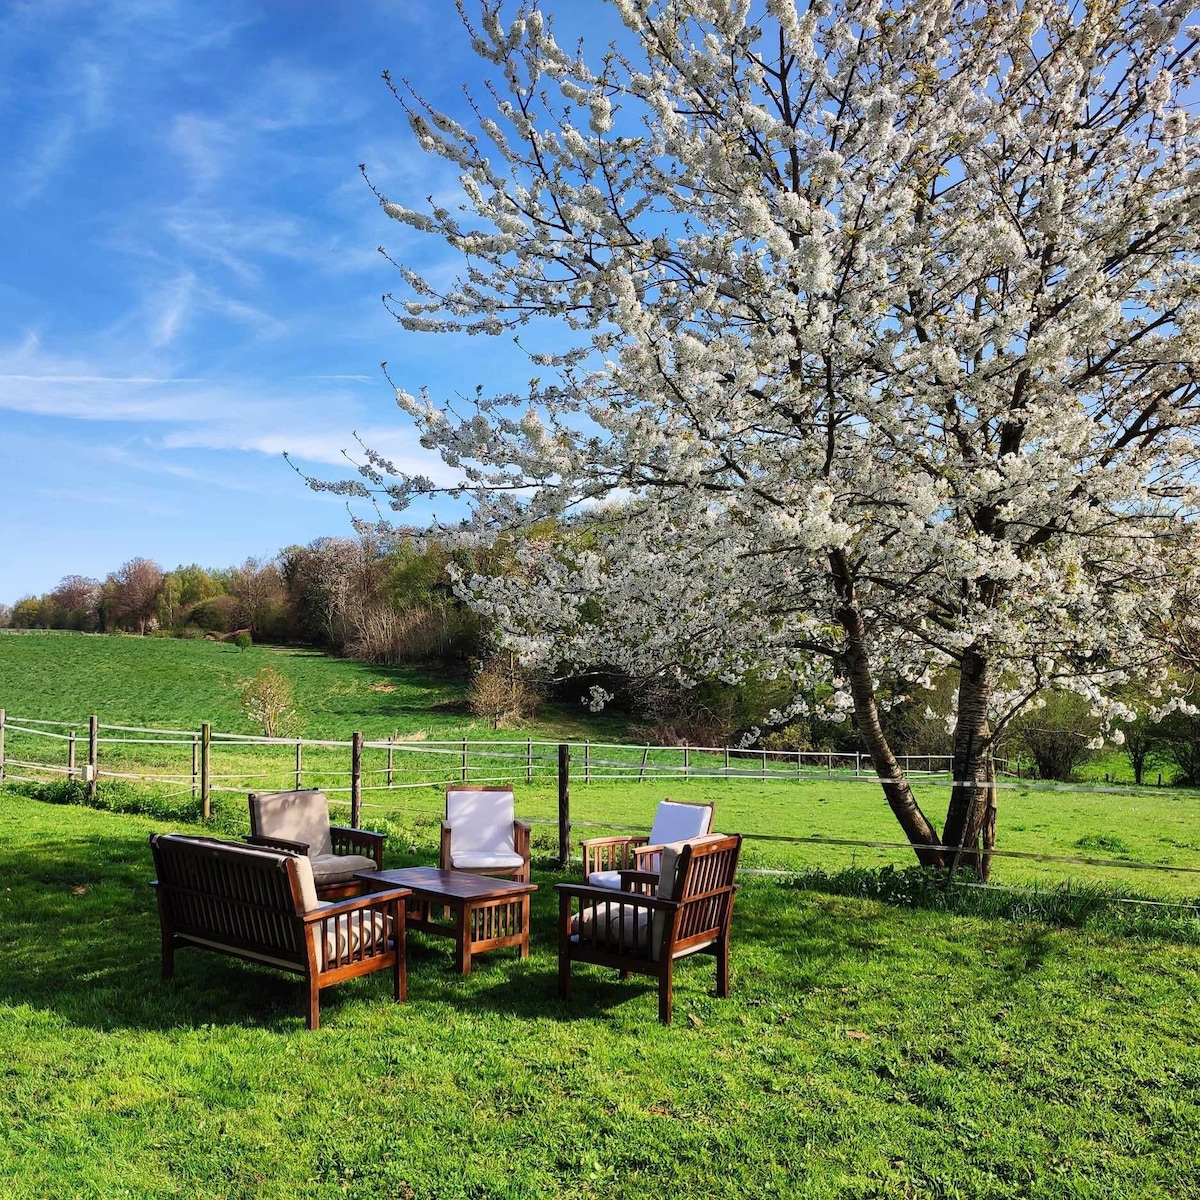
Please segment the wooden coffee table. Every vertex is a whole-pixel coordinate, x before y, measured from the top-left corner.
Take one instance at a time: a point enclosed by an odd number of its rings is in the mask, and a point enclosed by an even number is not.
[[[424,868],[405,868],[392,870],[360,872],[355,875],[371,891],[403,886],[411,890],[406,919],[407,929],[453,937],[455,941],[457,966],[464,976],[470,973],[472,955],[490,949],[518,946],[521,958],[528,958],[530,895],[537,890],[536,885],[480,875],[465,871]],[[433,919],[435,910],[449,910],[452,918],[449,922]]]

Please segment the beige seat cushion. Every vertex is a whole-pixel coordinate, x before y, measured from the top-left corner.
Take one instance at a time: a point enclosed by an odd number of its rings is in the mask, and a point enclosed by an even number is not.
[[[318,887],[349,882],[357,872],[377,870],[375,859],[360,855],[345,855],[323,854],[310,856],[311,870]]]
[[[597,941],[613,950],[635,950],[644,956],[647,952],[652,960],[658,960],[658,942],[651,943],[647,933],[649,914],[648,910],[615,903],[606,903],[594,907],[584,907],[582,914],[576,914],[572,919],[571,932],[573,939],[585,941]],[[599,939],[594,935],[593,913],[596,923],[605,930],[604,939]]]
[[[352,956],[357,953],[361,945],[365,953],[382,951],[392,934],[391,919],[378,912],[364,912],[351,914],[344,914],[333,921],[322,922],[323,940],[323,969],[327,970],[337,966],[340,958],[343,965],[347,964]]]

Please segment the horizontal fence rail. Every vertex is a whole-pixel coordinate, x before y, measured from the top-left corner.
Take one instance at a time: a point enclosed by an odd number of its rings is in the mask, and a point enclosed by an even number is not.
[[[868,755],[846,752],[579,741],[561,742],[530,738],[436,739],[395,733],[380,738],[356,732],[350,739],[267,736],[214,730],[208,722],[193,730],[101,722],[95,714],[81,721],[9,716],[0,708],[0,781],[39,783],[61,778],[80,782],[94,799],[102,778],[169,789],[164,798],[187,796],[198,802],[203,819],[211,819],[213,795],[319,786],[335,805],[349,807],[351,823],[357,825],[364,809],[395,814],[395,804],[378,803],[391,792],[407,817],[435,823],[445,814],[440,799],[423,803],[419,792],[456,784],[558,784],[558,817],[532,817],[532,825],[557,827],[560,862],[569,859],[572,830],[646,834],[646,827],[630,827],[599,820],[571,820],[570,784],[722,779],[765,782],[832,781],[878,782]],[[996,847],[987,852],[996,858],[1200,876],[1200,867],[1012,850]],[[746,832],[747,842],[860,848],[866,850],[912,852],[909,842]],[[954,782],[951,756],[911,755],[898,757],[904,773],[947,788]],[[997,789],[1023,787],[1020,764],[997,759]],[[1137,795],[1136,788],[1050,784],[1046,793],[1088,791]],[[953,855],[972,848],[932,847]]]

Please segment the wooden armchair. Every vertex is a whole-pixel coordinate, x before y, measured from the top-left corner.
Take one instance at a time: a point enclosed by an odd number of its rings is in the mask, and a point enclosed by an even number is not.
[[[703,951],[717,958],[716,991],[721,998],[729,995],[729,936],[736,886],[735,878],[742,837],[711,835],[687,843],[662,847],[660,873],[625,871],[619,898],[610,889],[582,884],[559,884],[560,908],[559,937],[559,996],[565,1000],[571,999],[571,962],[591,963],[618,969],[622,980],[634,972],[658,978],[659,1018],[665,1025],[671,1022],[673,1003],[673,968],[675,960]],[[653,894],[644,894],[637,888],[653,886]]]
[[[324,900],[357,896],[364,890],[354,877],[359,871],[382,870],[385,834],[330,824],[328,798],[316,788],[296,791],[249,794],[251,835],[246,840],[253,845],[301,854],[309,857],[319,898]]]
[[[490,876],[511,876],[519,882],[530,882],[530,825],[516,819],[514,794],[511,787],[451,786],[446,789],[446,817],[442,824],[439,863],[442,870],[463,870]]]
[[[412,893],[408,888],[393,888],[330,904],[318,901],[311,862],[307,856],[207,838],[170,834],[150,837],[157,878],[154,882],[161,927],[163,980],[173,977],[175,950],[187,946],[210,950],[304,975],[307,986],[307,1027],[319,1028],[319,991],[329,986],[376,970],[392,969],[395,1001],[403,1002],[407,995],[405,901]]]
[[[657,872],[659,857],[664,844],[686,841],[711,834],[715,810],[714,804],[698,804],[665,799],[659,804],[649,835],[618,836],[589,839],[582,842],[584,879],[588,885],[620,889],[622,871]]]

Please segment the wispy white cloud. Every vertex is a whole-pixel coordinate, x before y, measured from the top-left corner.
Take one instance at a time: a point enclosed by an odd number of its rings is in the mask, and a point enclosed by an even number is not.
[[[166,140],[169,148],[181,161],[190,174],[193,187],[208,189],[223,176],[239,144],[239,137],[225,121],[215,117],[190,112],[176,115],[171,122]]]
[[[54,120],[38,132],[35,144],[16,168],[12,198],[18,206],[26,205],[38,197],[52,181],[68,155],[75,137],[76,124],[70,117],[62,117]]]
[[[175,340],[182,328],[191,305],[197,277],[191,272],[186,270],[154,296],[151,317],[150,345],[157,348],[168,345]]]
[[[277,458],[286,453],[309,463],[351,469],[345,453],[360,458],[361,450],[350,427],[351,414],[364,417],[361,392],[354,398],[334,381],[313,380],[315,387],[280,390],[249,386],[243,381],[225,382],[159,374],[116,374],[82,361],[48,355],[32,336],[14,350],[0,352],[0,410],[73,422],[105,423],[141,426],[136,464],[145,463],[147,454],[187,450],[230,451]],[[362,441],[395,462],[404,471],[424,473],[451,483],[454,476],[436,455],[420,447],[415,431],[398,420],[393,426],[365,420],[358,426]],[[180,478],[193,478],[186,460],[172,468]],[[129,451],[107,450],[113,462],[135,462],[122,456]]]

